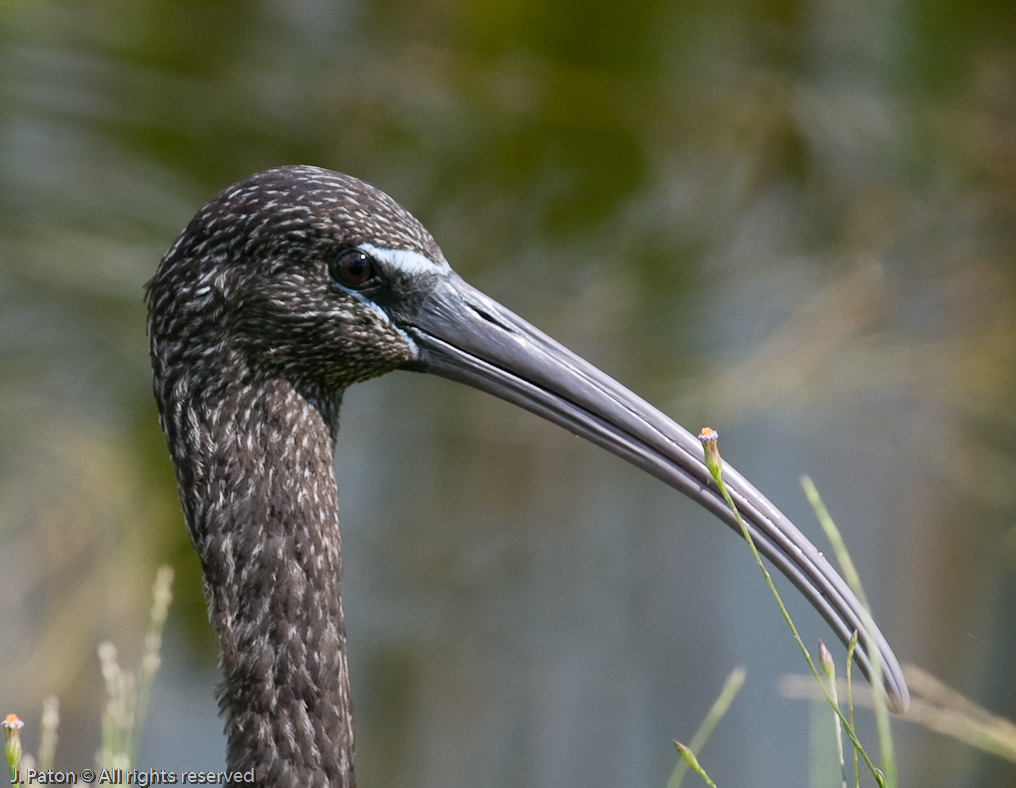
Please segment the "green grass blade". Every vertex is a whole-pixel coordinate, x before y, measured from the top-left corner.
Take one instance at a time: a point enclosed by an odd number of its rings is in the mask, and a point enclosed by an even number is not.
[[[802,483],[805,493],[835,553],[846,581],[863,606],[862,623],[869,632],[876,631],[870,608],[857,571],[847,550],[840,533],[820,497],[815,485],[809,477],[803,476]],[[889,715],[883,694],[877,690],[872,695],[887,788],[895,788],[897,784],[894,752]],[[867,650],[872,669],[872,688],[880,688],[882,684],[881,663],[877,648],[873,647]],[[873,644],[875,639],[869,637],[869,642]]]
[[[720,720],[725,714],[743,685],[746,673],[745,668],[741,666],[734,669],[728,676],[720,693],[687,747],[694,757],[694,753],[700,752]],[[675,767],[667,783],[667,788],[679,788],[686,774],[689,767],[694,768],[682,753],[682,759]],[[679,745],[675,742],[679,752],[684,745]]]

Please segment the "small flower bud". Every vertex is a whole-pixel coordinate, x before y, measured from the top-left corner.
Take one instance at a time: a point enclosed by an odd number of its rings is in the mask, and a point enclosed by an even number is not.
[[[5,759],[11,771],[12,780],[22,756],[22,747],[20,739],[20,729],[24,726],[24,722],[18,718],[16,714],[11,713],[6,716],[0,725],[3,727],[5,736]]]
[[[826,676],[831,681],[835,681],[836,669],[834,659],[822,640],[819,640],[819,658],[822,669]]]
[[[718,441],[719,433],[715,430],[709,427],[704,427],[700,432],[698,438],[702,442],[704,449],[704,460],[707,468],[714,478],[718,485],[720,484],[722,469],[722,461],[718,449]]]

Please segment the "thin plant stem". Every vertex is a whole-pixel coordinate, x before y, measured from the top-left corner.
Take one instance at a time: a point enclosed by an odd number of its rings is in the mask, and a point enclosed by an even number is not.
[[[853,745],[861,755],[866,764],[879,786],[886,788],[885,777],[875,766],[861,744],[854,729],[833,700],[826,685],[822,680],[819,672],[764,564],[748,529],[728,492],[722,477],[722,461],[716,446],[718,434],[706,427],[699,436],[703,442],[705,450],[705,461],[721,494],[734,516],[758,566],[808,666],[819,685],[829,705],[840,718]]]
[[[845,674],[847,703],[850,726],[854,725],[854,713],[852,679],[852,672],[853,658],[858,642],[859,633],[855,630],[852,634],[848,645],[847,652]],[[853,762],[854,788],[859,788],[858,756],[856,747],[853,752]]]
[[[914,697],[903,720],[918,725],[1016,764],[1016,723],[995,715],[975,704],[914,665],[906,665],[905,670],[906,679]],[[818,698],[818,693],[809,675],[783,677],[783,693],[788,697],[807,699]],[[873,691],[867,688],[859,688],[853,692],[855,703],[861,706],[873,706]]]
[[[718,723],[725,714],[743,685],[746,673],[744,666],[739,666],[729,674],[720,693],[687,747],[693,753],[701,752],[705,744]],[[679,788],[691,764],[682,755],[682,759],[675,767],[667,783],[667,788]]]
[[[153,590],[153,600],[143,656],[137,673],[121,669],[117,661],[115,646],[107,641],[99,645],[99,655],[107,691],[107,702],[102,725],[103,734],[102,748],[98,756],[100,766],[107,768],[129,768],[135,759],[137,747],[148,704],[152,684],[160,663],[161,637],[171,599],[172,568],[165,566],[158,571]]]
[[[821,640],[819,640],[819,648],[820,662],[829,684],[829,688],[832,699],[837,708],[839,708],[839,702],[836,679],[836,666],[832,656]],[[838,759],[841,775],[841,788],[847,788],[847,780],[843,745],[842,724],[838,715],[833,714],[834,733]]]
[[[160,652],[162,639],[162,633],[172,598],[173,568],[165,564],[158,570],[153,589],[153,604],[150,616],[149,630],[146,635],[145,652],[142,658],[138,679],[134,731],[139,736],[144,724],[152,685],[156,674],[161,664]],[[129,751],[132,762],[136,753],[136,738],[132,734]]]
[[[806,495],[819,520],[835,553],[846,581],[862,605],[861,616],[863,626],[869,633],[877,630],[857,571],[847,550],[840,533],[824,504],[812,480],[805,475],[801,481]],[[897,785],[894,752],[889,715],[884,696],[880,691],[874,691],[873,696],[874,710],[885,772],[887,788],[893,788]],[[881,659],[872,639],[868,638],[872,646],[867,650],[872,670],[871,678],[873,687],[882,687]]]

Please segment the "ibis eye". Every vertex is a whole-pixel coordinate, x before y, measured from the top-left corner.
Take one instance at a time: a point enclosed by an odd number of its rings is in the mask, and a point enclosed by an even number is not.
[[[354,289],[358,289],[364,287],[374,279],[376,274],[373,260],[369,255],[359,249],[352,248],[345,250],[329,263],[329,272],[333,279],[341,284]]]

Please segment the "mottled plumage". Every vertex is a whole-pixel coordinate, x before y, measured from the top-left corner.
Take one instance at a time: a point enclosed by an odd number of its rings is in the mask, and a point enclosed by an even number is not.
[[[149,326],[155,394],[176,472],[187,524],[204,569],[212,622],[220,634],[224,678],[219,703],[226,719],[230,767],[257,767],[262,786],[353,786],[353,726],[339,584],[341,557],[333,451],[341,393],[348,384],[392,370],[413,357],[404,335],[368,307],[337,288],[327,269],[330,258],[357,241],[411,250],[441,262],[441,251],[420,224],[386,195],[353,178],[308,166],[267,171],[225,190],[200,211],[170,249],[148,286]]]
[[[333,456],[341,394],[348,385],[400,368],[437,374],[500,396],[602,446],[693,498],[740,534],[740,528],[713,484],[696,439],[661,412],[456,276],[426,229],[390,198],[355,178],[311,167],[285,167],[258,174],[221,192],[200,211],[169,250],[148,286],[149,325],[155,396],[175,469],[187,526],[203,566],[212,622],[219,632],[224,680],[220,692],[231,769],[255,770],[258,784],[272,788],[354,786],[352,710],[340,592],[341,553]],[[801,590],[845,643],[856,629],[862,634],[855,658],[866,675],[872,675],[868,648],[879,651],[885,693],[892,709],[905,710],[909,696],[896,658],[878,629],[865,630],[860,603],[817,549],[754,487],[728,466],[726,482],[759,550]]]

